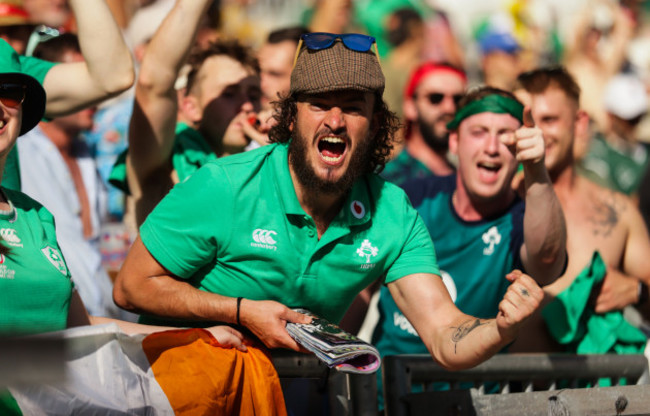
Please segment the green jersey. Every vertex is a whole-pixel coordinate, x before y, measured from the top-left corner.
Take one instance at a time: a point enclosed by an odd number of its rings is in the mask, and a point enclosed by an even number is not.
[[[588,152],[577,166],[578,173],[600,185],[628,195],[637,193],[650,158],[649,145],[645,143],[639,143],[631,148],[616,147],[608,142],[601,134],[597,134],[591,140]]]
[[[3,245],[9,249],[8,253],[0,256],[0,329],[0,333],[16,335],[60,330],[66,327],[72,284],[71,278],[57,242],[53,217],[44,207],[23,193],[2,188],[13,209],[8,212],[0,212],[0,233]]]
[[[462,312],[482,319],[493,318],[498,314],[498,306],[510,283],[504,276],[515,268],[524,270],[519,251],[523,244],[523,219],[525,208],[524,202],[518,198],[500,215],[479,221],[464,221],[456,213],[452,204],[452,196],[456,188],[456,174],[444,177],[432,177],[405,183],[404,188],[411,201],[422,217],[433,239],[439,260],[440,273],[452,299]],[[387,288],[381,287],[378,305],[380,317],[372,339],[382,356],[401,354],[427,354],[428,350],[411,324],[400,311]],[[379,396],[381,401],[381,379],[379,379]]]
[[[208,163],[186,181],[175,186],[147,218],[140,231],[141,239],[154,258],[174,275],[186,279],[199,289],[232,297],[242,296],[254,300],[275,300],[289,307],[303,307],[332,322],[339,321],[357,294],[380,276],[389,282],[414,273],[438,273],[433,245],[424,224],[402,190],[373,174],[360,178],[351,189],[339,212],[319,240],[313,219],[302,209],[295,192],[288,165],[288,146],[275,144]]]
[[[413,157],[404,149],[391,161],[386,165],[384,170],[381,172],[381,176],[387,180],[397,185],[401,185],[405,182],[410,180],[432,176],[433,174],[423,163]]]
[[[205,140],[201,133],[184,123],[178,122],[176,128],[176,135],[174,144],[172,150],[172,165],[178,176],[180,183],[186,179],[198,169],[208,162],[217,159],[216,155]],[[126,177],[127,173],[126,164],[127,149],[119,155],[109,177],[109,183],[128,194],[130,194]]]

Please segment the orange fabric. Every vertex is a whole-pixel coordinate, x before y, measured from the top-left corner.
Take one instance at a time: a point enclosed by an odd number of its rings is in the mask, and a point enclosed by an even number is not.
[[[242,352],[233,348],[223,348],[208,331],[201,329],[186,329],[167,331],[148,335],[143,341],[142,345],[157,381],[169,400],[171,406],[177,415],[238,415],[283,416],[287,413],[278,375],[266,351],[247,342],[248,352]]]

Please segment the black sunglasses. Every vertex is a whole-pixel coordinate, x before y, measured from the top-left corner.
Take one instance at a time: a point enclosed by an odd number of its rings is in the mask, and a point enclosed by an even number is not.
[[[12,108],[16,108],[20,106],[23,102],[25,98],[26,90],[26,86],[22,84],[8,83],[2,83],[0,86],[0,101],[5,107]]]
[[[431,104],[436,105],[440,104],[443,100],[448,95],[440,93],[431,93],[427,95],[427,97]],[[463,94],[453,94],[455,95],[451,95],[453,101],[457,107],[459,103],[463,96]]]

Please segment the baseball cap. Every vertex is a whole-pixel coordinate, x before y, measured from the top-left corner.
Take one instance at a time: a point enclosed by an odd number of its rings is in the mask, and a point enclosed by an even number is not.
[[[626,120],[630,120],[640,116],[646,113],[648,109],[648,99],[645,85],[636,75],[629,73],[622,73],[616,75],[610,79],[605,88],[604,95],[604,105],[606,110],[614,115]]]
[[[511,54],[518,52],[521,48],[519,44],[513,36],[509,33],[492,31],[485,34],[479,39],[479,46],[482,54],[487,54],[495,51],[499,51]]]

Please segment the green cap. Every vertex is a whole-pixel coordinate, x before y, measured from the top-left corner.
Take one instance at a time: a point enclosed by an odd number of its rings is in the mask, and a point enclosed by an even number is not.
[[[43,117],[45,110],[46,95],[45,91],[41,85],[35,78],[23,73],[20,61],[18,55],[12,47],[5,41],[0,38],[0,83],[9,82],[21,84],[26,86],[26,91],[25,98],[22,105],[22,123],[20,133],[21,135],[31,130]]]

